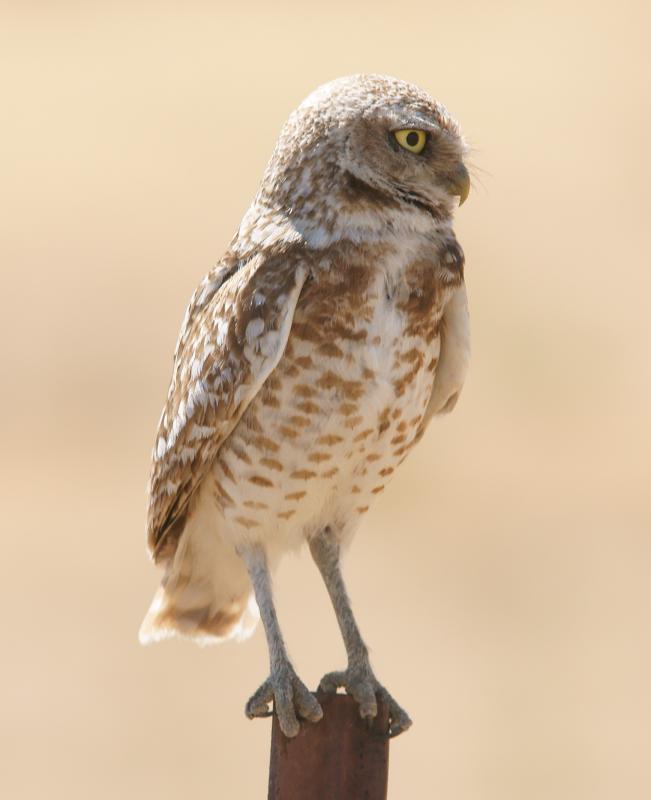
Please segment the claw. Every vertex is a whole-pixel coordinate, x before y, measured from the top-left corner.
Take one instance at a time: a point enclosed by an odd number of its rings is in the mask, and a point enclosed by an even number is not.
[[[389,709],[390,726],[389,737],[394,738],[408,729],[412,724],[412,720],[404,709],[399,705],[385,688],[380,686],[378,694],[382,701],[386,703]]]
[[[359,671],[347,670],[328,673],[322,679],[319,685],[320,690],[327,693],[336,692],[338,688],[343,687],[349,695],[353,697],[359,705],[360,716],[370,725],[377,714],[377,698],[386,704],[389,710],[390,729],[388,736],[392,738],[407,730],[411,726],[412,722],[409,716],[378,681],[369,666],[367,670]]]
[[[249,700],[245,707],[245,714],[249,719],[267,717],[276,714],[282,731],[286,737],[291,738],[297,735],[300,729],[299,717],[312,722],[317,722],[322,718],[323,712],[320,705],[314,696],[300,680],[291,667],[274,671]],[[268,707],[272,701],[274,705],[273,713]]]

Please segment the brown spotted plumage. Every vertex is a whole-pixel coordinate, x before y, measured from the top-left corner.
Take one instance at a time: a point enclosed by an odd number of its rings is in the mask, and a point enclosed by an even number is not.
[[[362,716],[373,716],[376,695],[389,699],[395,732],[408,727],[408,717],[375,679],[349,607],[338,569],[338,553],[435,414],[453,408],[463,384],[469,349],[463,254],[451,228],[456,195],[466,199],[468,181],[459,129],[444,108],[412,85],[382,76],[353,76],[319,88],[294,112],[284,128],[257,195],[223,259],[200,284],[188,308],[175,354],[172,381],[155,444],[149,494],[148,541],[154,559],[165,566],[165,576],[140,632],[143,642],[181,633],[206,642],[249,635],[261,611],[270,648],[271,676],[246,706],[250,716],[260,715],[273,698],[285,734],[297,733],[297,716],[317,720],[321,709],[291,669],[273,609],[268,574],[283,553],[307,541],[332,598],[349,655],[349,669],[324,677],[323,688],[343,686],[359,700]],[[425,131],[425,149],[413,153],[399,144],[395,130]]]

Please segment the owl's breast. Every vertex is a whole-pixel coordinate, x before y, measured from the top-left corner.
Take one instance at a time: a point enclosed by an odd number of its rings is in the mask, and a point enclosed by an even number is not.
[[[215,495],[225,516],[246,529],[247,536],[271,529],[299,538],[320,524],[347,523],[365,513],[414,444],[431,396],[440,350],[439,326],[447,292],[433,285],[424,262],[412,264],[402,281],[389,281],[387,270],[353,268],[345,277],[329,274],[319,287],[315,279],[298,305],[284,356],[223,446],[213,471],[216,485]]]

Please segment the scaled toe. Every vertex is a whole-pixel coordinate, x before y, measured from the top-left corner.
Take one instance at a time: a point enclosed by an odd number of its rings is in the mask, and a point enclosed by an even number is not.
[[[390,725],[389,736],[394,737],[405,731],[411,726],[412,722],[408,714],[393,698],[389,693],[377,680],[372,671],[368,669],[359,671],[349,670],[328,673],[322,679],[319,685],[321,691],[332,693],[336,692],[338,688],[344,688],[347,694],[351,695],[359,705],[360,717],[367,719],[373,719],[377,714],[377,703],[378,699],[388,705]]]
[[[323,712],[316,698],[299,679],[293,669],[289,667],[275,671],[269,677],[250,698],[245,707],[245,714],[250,718],[270,716],[273,712],[269,709],[269,704],[273,702],[273,710],[277,715],[281,730],[286,737],[291,738],[297,735],[300,729],[299,719],[317,723],[323,716]]]

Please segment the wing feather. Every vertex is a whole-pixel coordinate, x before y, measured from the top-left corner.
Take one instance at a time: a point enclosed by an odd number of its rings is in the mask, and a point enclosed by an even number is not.
[[[155,561],[167,559],[174,553],[183,525],[188,502],[212,464],[221,446],[284,353],[296,306],[307,272],[299,248],[289,246],[275,252],[264,251],[243,264],[227,258],[208,274],[193,296],[185,316],[175,354],[172,380],[156,437],[149,488],[148,543]]]
[[[440,353],[432,392],[428,406],[419,427],[417,438],[421,436],[434,415],[451,411],[454,407],[463,387],[470,360],[470,324],[466,288],[463,281],[454,291],[444,310],[440,332],[441,338]]]

